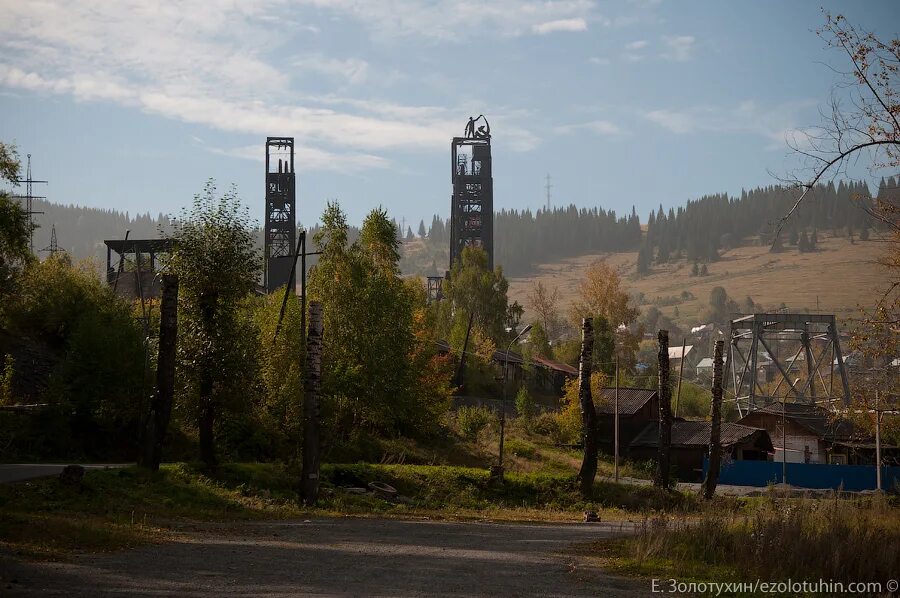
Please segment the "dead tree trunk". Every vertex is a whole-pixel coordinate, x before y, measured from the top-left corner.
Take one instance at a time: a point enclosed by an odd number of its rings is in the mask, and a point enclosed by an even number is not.
[[[582,343],[579,367],[579,397],[582,421],[584,453],[583,460],[578,477],[582,494],[586,497],[591,497],[593,483],[597,470],[596,419],[596,413],[590,388],[594,337],[591,318],[584,318],[582,322]]]
[[[711,429],[708,471],[703,483],[703,495],[705,499],[711,499],[714,494],[719,475],[721,458],[721,408],[723,396],[723,387],[722,383],[723,373],[723,350],[724,342],[720,340],[715,343],[711,413]]]
[[[160,326],[157,371],[156,390],[152,401],[141,459],[141,465],[154,471],[158,471],[162,456],[162,449],[171,415],[174,393],[176,356],[178,277],[168,274],[162,277],[162,288],[160,310]]]
[[[304,431],[301,480],[301,496],[304,503],[310,507],[316,503],[319,489],[320,451],[320,423],[319,400],[321,381],[321,370],[323,339],[323,312],[322,303],[312,300],[309,304],[309,322],[306,346],[304,395]]]
[[[668,351],[668,331],[659,329],[658,334],[659,351],[658,356],[658,369],[659,419],[658,451],[657,466],[655,481],[655,486],[666,489],[670,487],[670,451],[672,420],[669,358]]]

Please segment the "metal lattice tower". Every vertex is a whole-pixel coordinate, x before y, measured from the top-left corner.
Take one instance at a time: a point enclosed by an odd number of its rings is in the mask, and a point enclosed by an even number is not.
[[[296,206],[294,160],[294,139],[286,137],[268,137],[266,143],[266,176],[264,250],[265,259],[264,288],[270,293],[289,283],[294,249],[296,242]]]
[[[15,195],[11,198],[24,202],[30,239],[30,249],[33,254],[34,250],[33,235],[36,227],[33,222],[33,215],[43,214],[43,212],[33,211],[33,199],[46,199],[46,196],[34,196],[32,185],[36,183],[39,184],[48,184],[47,180],[36,180],[32,179],[31,159],[31,154],[27,154],[27,162],[26,179],[16,181],[19,186],[23,181],[26,185],[26,195]]]
[[[466,246],[481,247],[487,254],[489,268],[493,269],[494,258],[493,251],[493,181],[492,176],[490,127],[485,117],[481,115],[476,119],[471,117],[466,127],[465,137],[454,137],[451,144],[453,193],[451,200],[450,247],[450,268],[458,260]],[[476,124],[483,119],[485,123],[476,129]]]
[[[51,235],[50,242],[49,246],[41,250],[43,252],[48,252],[52,258],[55,255],[61,251],[58,246],[57,237],[54,223],[51,229]]]
[[[734,394],[740,414],[748,412],[774,400],[812,404],[823,403],[827,406],[840,398],[846,407],[850,402],[849,380],[844,362],[834,315],[774,313],[759,313],[736,318],[730,322],[730,341],[726,357],[725,374],[726,389]]]

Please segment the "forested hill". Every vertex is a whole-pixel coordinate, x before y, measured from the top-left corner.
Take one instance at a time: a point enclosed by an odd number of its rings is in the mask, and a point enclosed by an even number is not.
[[[539,264],[591,253],[634,251],[640,249],[640,260],[646,266],[679,258],[703,262],[716,261],[721,250],[753,241],[769,242],[775,225],[790,209],[797,197],[797,189],[769,186],[742,192],[739,198],[722,194],[705,196],[679,207],[652,211],[646,221],[646,234],[642,233],[639,218],[633,208],[626,217],[602,208],[557,207],[550,210],[502,210],[495,215],[495,262],[510,276],[527,276]],[[157,237],[160,225],[169,226],[167,216],[145,214],[133,216],[119,211],[61,205],[38,200],[34,208],[45,213],[36,217],[35,249],[39,250],[49,246],[51,225],[56,224],[59,245],[77,259],[93,256],[105,264],[104,239],[121,238],[130,229],[132,238]],[[784,229],[785,242],[797,242],[792,237],[804,231],[847,229],[853,234],[866,234],[873,223],[861,206],[872,198],[866,184],[819,185]],[[405,274],[440,275],[448,268],[449,242],[449,220],[434,215],[430,227],[420,222],[416,235],[411,228],[400,232],[404,242],[402,267]],[[895,193],[900,182],[892,177],[880,184],[879,194]],[[359,233],[354,227],[351,237]]]
[[[120,239],[124,237],[126,230],[131,230],[130,238],[134,239],[159,237],[159,225],[167,227],[169,223],[169,218],[161,214],[154,217],[147,213],[132,216],[126,212],[53,203],[42,200],[34,200],[33,209],[38,212],[44,212],[34,216],[34,221],[39,227],[34,234],[34,246],[39,256],[45,256],[47,252],[40,252],[45,248],[49,247],[52,227],[55,223],[58,246],[77,260],[88,258],[96,258],[105,268],[106,250],[103,239]]]
[[[798,197],[797,189],[780,186],[769,186],[741,192],[740,198],[723,194],[705,196],[680,207],[652,211],[646,221],[646,234],[642,236],[634,209],[628,217],[617,217],[615,213],[601,208],[579,209],[574,206],[536,211],[500,211],[495,218],[495,263],[502,265],[508,276],[527,276],[539,264],[591,253],[633,251],[639,248],[645,267],[652,262],[663,263],[672,259],[685,258],[691,261],[708,262],[717,260],[721,250],[751,242],[769,243],[778,221],[786,215]],[[785,242],[797,243],[793,237],[804,231],[850,229],[850,234],[866,234],[873,223],[863,207],[872,197],[865,183],[847,185],[842,182],[836,186],[831,183],[817,186],[795,215],[788,222],[782,234]],[[427,274],[446,269],[449,239],[449,222],[435,215],[429,228],[420,222],[419,231],[424,243],[414,243],[411,231],[407,231],[407,242],[417,253],[406,257],[404,271]],[[900,183],[892,177],[880,185],[879,194],[893,192]]]

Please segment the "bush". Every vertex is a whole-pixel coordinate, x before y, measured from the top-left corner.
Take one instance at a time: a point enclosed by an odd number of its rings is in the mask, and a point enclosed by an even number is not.
[[[534,459],[537,455],[536,448],[532,443],[515,438],[506,439],[506,448],[510,454],[527,459]]]
[[[456,413],[456,424],[459,433],[465,438],[472,441],[476,440],[481,431],[490,424],[496,417],[495,413],[488,408],[475,406],[461,406]]]
[[[515,398],[515,405],[517,412],[521,417],[530,418],[535,415],[536,409],[536,403],[534,399],[530,394],[525,386],[522,386],[519,390]]]

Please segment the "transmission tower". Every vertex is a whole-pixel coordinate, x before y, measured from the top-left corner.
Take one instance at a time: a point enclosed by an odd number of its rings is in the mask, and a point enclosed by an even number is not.
[[[24,202],[25,206],[25,211],[29,233],[29,244],[31,252],[34,253],[33,235],[35,227],[33,220],[33,216],[39,214],[43,214],[43,212],[33,211],[33,199],[46,199],[46,196],[33,196],[32,184],[48,184],[47,180],[36,180],[32,179],[31,159],[31,154],[27,154],[27,163],[26,178],[24,181],[20,179],[16,181],[17,185],[26,184],[26,195],[15,195],[11,198]]]
[[[291,276],[293,252],[296,244],[296,209],[294,156],[294,137],[267,137],[265,162],[266,172],[264,248],[265,258],[264,286],[269,293],[288,283]]]
[[[551,178],[548,172],[546,176],[546,181],[545,188],[546,192],[547,208],[548,213],[552,208],[551,202],[551,188],[552,186],[550,182]]]
[[[64,251],[59,249],[58,245],[56,232],[54,223],[51,228],[51,235],[50,242],[49,246],[41,250],[43,252],[48,252],[52,258],[53,257],[62,251]]]

